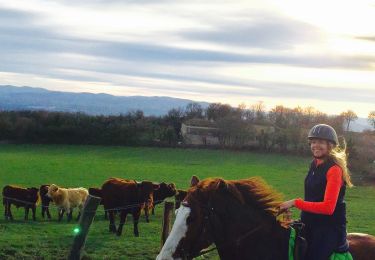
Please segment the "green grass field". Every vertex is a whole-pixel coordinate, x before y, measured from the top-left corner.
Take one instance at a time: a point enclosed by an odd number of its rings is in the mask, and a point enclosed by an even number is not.
[[[141,180],[163,181],[174,182],[178,188],[187,188],[191,175],[195,174],[201,178],[219,176],[228,179],[238,179],[253,176],[261,176],[276,189],[285,194],[285,199],[303,196],[303,182],[310,159],[293,156],[212,150],[181,149],[86,146],[18,145],[0,145],[0,185],[13,184],[24,186],[38,186],[42,184],[53,183],[68,187],[82,187],[100,186],[109,177],[120,177]],[[3,217],[0,218],[0,259],[65,259],[73,242],[75,222],[68,224],[65,218],[61,223],[57,223],[55,210],[51,211],[53,219],[49,221],[41,219],[39,207],[37,211],[37,221],[23,221],[23,209],[16,210],[13,206],[14,222],[5,221]],[[86,259],[154,259],[160,248],[160,238],[162,209],[160,205],[156,211],[156,215],[151,217],[151,223],[146,223],[143,216],[139,225],[140,237],[133,237],[131,217],[129,217],[122,236],[116,237],[108,232],[108,222],[104,220],[104,208],[100,207],[89,234],[86,246]],[[375,187],[355,187],[347,191],[346,199],[348,208],[348,231],[375,234]],[[4,210],[1,206],[0,215],[4,215]],[[298,210],[294,210],[294,215],[298,217]]]

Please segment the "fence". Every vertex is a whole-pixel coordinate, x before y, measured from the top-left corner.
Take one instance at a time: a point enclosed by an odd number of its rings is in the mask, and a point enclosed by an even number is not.
[[[88,251],[93,244],[99,244],[98,236],[88,236],[90,229],[94,228],[94,234],[98,226],[90,225],[98,221],[100,221],[95,225],[99,225],[103,226],[103,224],[100,220],[94,221],[95,215],[101,213],[104,215],[104,213],[110,210],[117,210],[134,208],[140,206],[140,204],[127,205],[126,207],[120,207],[106,210],[102,208],[98,208],[100,201],[98,198],[90,195],[85,203],[79,222],[74,224],[75,229],[74,234],[70,241],[69,245],[68,259],[76,260],[77,259],[81,259],[83,254],[85,245],[88,245]],[[159,225],[159,231],[161,226],[161,240],[159,244],[163,245],[171,229],[173,218],[174,202],[165,202],[159,205],[163,206],[163,212],[161,217],[161,221],[154,222],[153,231],[156,225]],[[21,214],[17,213],[14,222],[7,222],[9,221],[1,222],[0,220],[0,234],[1,232],[1,224],[7,225],[10,223],[14,223],[13,227],[18,225],[19,221],[17,218]],[[41,223],[48,224],[44,221],[32,221],[24,222],[26,227],[31,226],[37,226]],[[34,205],[32,203],[14,198],[4,197],[3,198],[15,201],[20,202],[26,205]],[[50,210],[55,209],[60,210],[60,208],[53,204],[49,206]],[[62,227],[62,225],[56,223],[51,225]],[[157,253],[154,248],[153,253],[155,257]],[[147,239],[147,230],[144,235]],[[145,231],[150,228],[144,227]],[[160,212],[157,218],[160,219]],[[43,207],[41,204],[38,208]],[[154,201],[158,203],[162,201]],[[1,249],[0,251],[0,259],[1,257]]]

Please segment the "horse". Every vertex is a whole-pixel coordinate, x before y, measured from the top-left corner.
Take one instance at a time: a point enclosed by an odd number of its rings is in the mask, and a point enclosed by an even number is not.
[[[279,206],[282,202],[282,196],[258,176],[246,179],[238,180],[225,180],[221,178],[207,178],[188,190],[187,196],[176,213],[176,218],[170,234],[156,259],[160,260],[181,259],[190,259],[202,255],[209,246],[214,243],[221,259],[225,260],[229,259],[280,260],[288,259],[290,230],[288,222],[277,216],[279,212]],[[347,236],[350,246],[350,252],[355,260],[375,260],[375,237],[367,234],[352,233]]]

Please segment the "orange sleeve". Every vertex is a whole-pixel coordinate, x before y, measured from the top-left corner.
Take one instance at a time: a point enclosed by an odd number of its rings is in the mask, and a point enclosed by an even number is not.
[[[328,170],[326,177],[328,179],[324,196],[324,201],[320,202],[311,202],[305,201],[300,198],[295,200],[295,206],[299,209],[303,211],[319,214],[332,215],[335,209],[340,189],[343,184],[343,180],[342,176],[343,176],[342,170],[339,166],[335,165]]]

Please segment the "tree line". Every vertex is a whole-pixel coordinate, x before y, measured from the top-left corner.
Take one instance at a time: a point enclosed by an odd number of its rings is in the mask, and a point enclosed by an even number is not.
[[[171,109],[165,116],[145,116],[143,112],[139,110],[115,116],[92,116],[81,113],[51,112],[45,111],[0,111],[0,142],[30,143],[63,144],[123,145],[134,146],[185,146],[181,133],[181,127],[182,123],[198,122],[200,124],[208,123],[218,129],[217,134],[220,141],[219,148],[242,149],[252,149],[270,152],[309,154],[309,150],[306,137],[309,129],[314,125],[320,123],[325,123],[334,127],[339,135],[346,138],[352,164],[362,172],[362,176],[374,175],[375,141],[374,131],[359,133],[349,132],[350,124],[359,117],[351,110],[345,111],[338,115],[328,115],[311,107],[301,107],[289,108],[278,104],[267,112],[264,102],[258,102],[249,106],[242,104],[237,107],[233,107],[227,104],[212,103],[204,109],[199,103],[191,103],[184,107]],[[375,128],[375,110],[368,115],[369,123]]]

